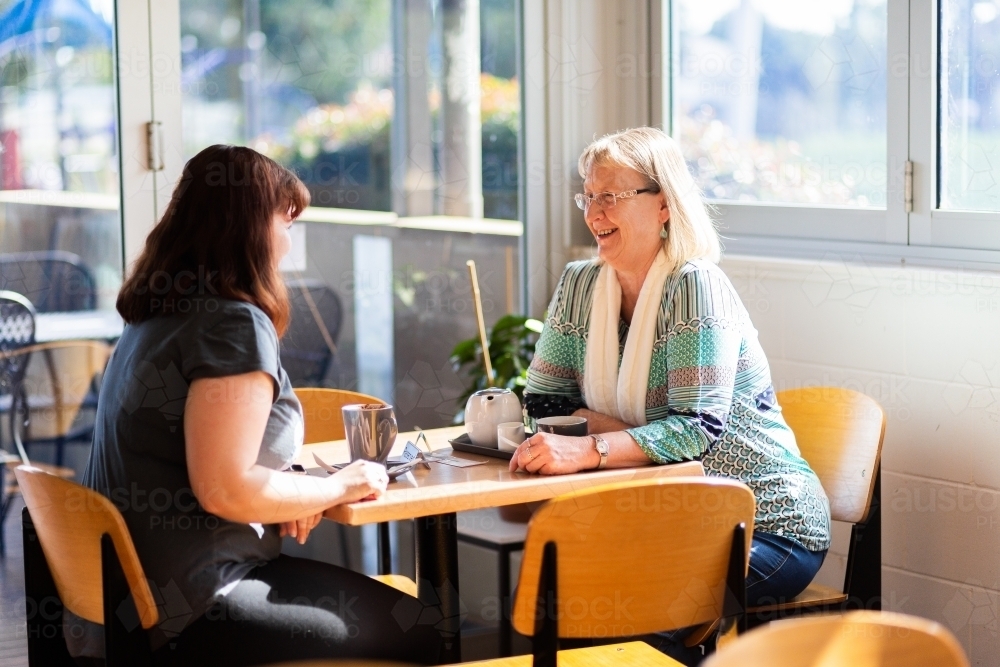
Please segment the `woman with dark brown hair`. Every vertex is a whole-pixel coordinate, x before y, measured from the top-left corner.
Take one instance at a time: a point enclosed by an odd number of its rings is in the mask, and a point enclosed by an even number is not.
[[[280,555],[281,537],[288,534],[303,543],[328,507],[382,494],[389,480],[382,465],[359,461],[325,479],[287,471],[303,443],[303,414],[279,359],[279,338],[288,325],[289,304],[277,265],[290,248],[289,226],[310,201],[305,187],[291,172],[249,148],[212,145],[188,161],[163,218],[151,232],[118,297],[117,307],[127,324],[106,371],[98,405],[93,447],[83,483],[109,497],[122,512],[155,596],[162,600],[161,621],[151,634],[155,664],[249,665],[308,658],[359,657],[429,663],[437,661],[441,637],[429,624],[399,624],[392,613],[407,596],[368,577],[328,564]],[[103,657],[102,630],[66,612],[63,623],[70,652],[80,660]]]

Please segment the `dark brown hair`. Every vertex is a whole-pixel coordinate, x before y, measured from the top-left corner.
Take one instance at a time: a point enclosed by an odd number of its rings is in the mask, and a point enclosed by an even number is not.
[[[164,215],[147,237],[144,248],[119,292],[116,307],[125,321],[133,324],[158,315],[188,312],[191,308],[191,295],[207,295],[253,303],[269,316],[280,337],[288,326],[290,308],[287,293],[275,261],[272,234],[273,217],[276,212],[287,212],[294,220],[309,203],[309,192],[295,174],[254,150],[243,147],[216,145],[203,150],[187,162]]]

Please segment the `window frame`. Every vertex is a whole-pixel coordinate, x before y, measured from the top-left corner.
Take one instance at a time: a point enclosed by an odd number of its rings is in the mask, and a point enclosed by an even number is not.
[[[887,0],[887,207],[880,209],[712,201],[727,252],[811,257],[824,252],[839,252],[871,259],[950,264],[957,262],[1000,264],[1000,212],[950,211],[938,207],[938,21],[940,0]],[[669,58],[670,79],[663,84],[662,127],[673,129],[672,89],[677,70],[677,27],[672,20],[673,1],[663,0],[663,39],[653,45]],[[904,198],[906,161],[913,162],[912,210],[907,211]],[[804,216],[809,216],[808,226],[801,223]]]

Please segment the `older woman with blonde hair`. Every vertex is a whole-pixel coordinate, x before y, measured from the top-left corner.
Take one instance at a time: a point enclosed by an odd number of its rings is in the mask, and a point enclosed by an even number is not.
[[[757,507],[747,584],[749,605],[793,598],[810,583],[823,561],[831,540],[829,504],[818,478],[799,453],[793,433],[785,423],[775,397],[769,367],[746,309],[724,272],[717,267],[720,251],[718,234],[675,141],[655,128],[636,128],[603,137],[586,148],[578,161],[585,191],[575,197],[598,247],[598,259],[569,263],[560,279],[528,373],[524,404],[529,418],[569,415],[586,416],[590,435],[579,438],[538,432],[517,449],[510,466],[541,474],[561,474],[602,467],[622,467],[700,459],[708,475],[725,476],[746,483],[756,495]]]

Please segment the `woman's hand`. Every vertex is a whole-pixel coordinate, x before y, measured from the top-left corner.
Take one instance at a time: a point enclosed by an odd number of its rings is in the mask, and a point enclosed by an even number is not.
[[[534,435],[519,446],[512,456],[509,470],[513,472],[521,468],[529,472],[543,474],[566,474],[594,468],[600,464],[600,458],[593,441],[590,437],[573,437],[541,432]]]
[[[297,520],[286,522],[279,524],[280,531],[280,537],[289,536],[296,540],[301,545],[305,544],[311,531],[319,524],[323,517],[323,512]]]
[[[342,484],[343,490],[343,496],[338,504],[345,504],[364,499],[374,499],[380,497],[386,490],[389,478],[385,467],[377,463],[359,460],[352,463],[336,473],[330,478]]]

